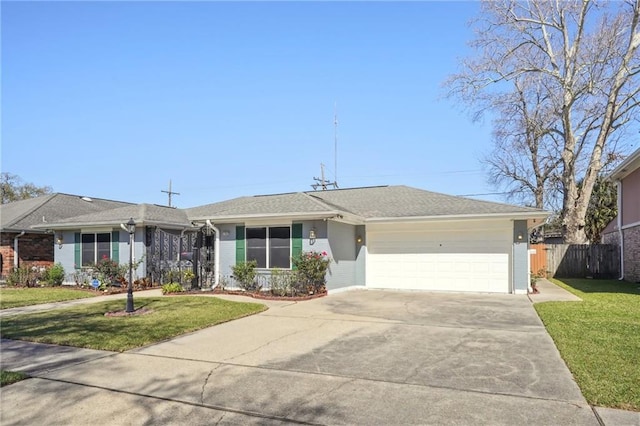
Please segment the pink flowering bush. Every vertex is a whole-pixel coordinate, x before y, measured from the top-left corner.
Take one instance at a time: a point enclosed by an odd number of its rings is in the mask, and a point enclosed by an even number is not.
[[[300,283],[306,286],[310,294],[325,291],[326,276],[331,260],[325,251],[321,252],[311,251],[309,252],[303,252],[292,258],[292,262],[297,272]]]

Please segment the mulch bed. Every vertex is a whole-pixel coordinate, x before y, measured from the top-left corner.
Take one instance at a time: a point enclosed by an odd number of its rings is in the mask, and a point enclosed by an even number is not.
[[[327,291],[315,293],[315,294],[300,296],[282,296],[274,295],[268,292],[250,292],[239,290],[224,290],[216,288],[212,291],[192,290],[178,293],[168,294],[166,295],[205,295],[210,294],[216,295],[220,294],[244,296],[256,299],[269,300],[292,301],[301,301],[310,300],[326,296],[327,295]]]

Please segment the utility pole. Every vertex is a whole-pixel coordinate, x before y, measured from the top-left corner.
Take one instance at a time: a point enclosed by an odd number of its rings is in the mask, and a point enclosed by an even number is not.
[[[324,169],[324,165],[325,164],[321,163],[321,178],[316,177],[312,178],[318,183],[311,185],[314,190],[321,188],[323,191],[328,189],[328,186],[333,186],[336,190],[338,187],[336,182],[330,182],[325,179]]]
[[[169,187],[168,191],[164,190],[162,190],[160,191],[168,194],[168,206],[171,207],[172,207],[172,195],[180,195],[180,193],[174,192],[172,190],[172,183],[170,179],[169,182]]]

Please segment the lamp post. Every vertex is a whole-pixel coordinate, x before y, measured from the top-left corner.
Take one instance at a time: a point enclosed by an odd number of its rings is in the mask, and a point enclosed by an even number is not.
[[[131,217],[126,226],[127,230],[129,234],[129,276],[127,292],[126,312],[130,313],[134,312],[133,293],[133,285],[132,287],[133,279],[133,250],[135,227],[135,223]]]

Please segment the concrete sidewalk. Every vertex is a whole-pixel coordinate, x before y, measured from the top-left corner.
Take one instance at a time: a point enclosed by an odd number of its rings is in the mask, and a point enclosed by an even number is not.
[[[538,293],[529,294],[529,298],[533,303],[537,303],[551,301],[581,301],[582,299],[570,292],[554,284],[545,278],[537,280]]]

